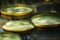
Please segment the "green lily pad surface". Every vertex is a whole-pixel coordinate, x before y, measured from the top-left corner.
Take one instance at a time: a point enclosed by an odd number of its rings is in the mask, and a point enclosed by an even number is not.
[[[46,25],[58,24],[60,24],[60,18],[53,15],[49,15],[45,14],[42,15],[38,14],[40,15],[36,15],[32,17],[32,22],[35,24]]]

